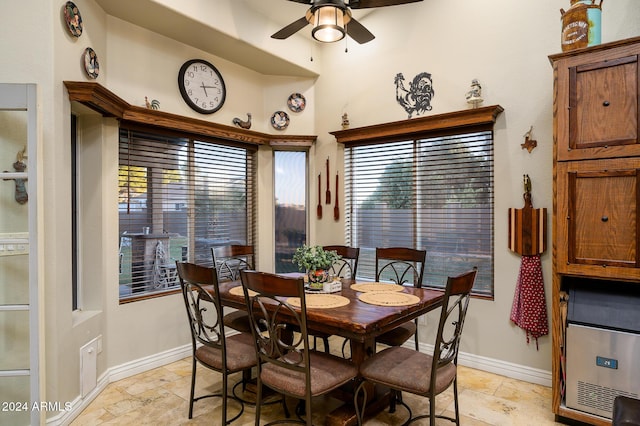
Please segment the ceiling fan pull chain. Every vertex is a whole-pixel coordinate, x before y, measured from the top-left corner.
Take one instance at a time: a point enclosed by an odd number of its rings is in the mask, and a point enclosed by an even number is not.
[[[348,53],[348,41],[349,37],[345,37],[345,53]],[[347,25],[345,25],[345,31],[348,33]]]

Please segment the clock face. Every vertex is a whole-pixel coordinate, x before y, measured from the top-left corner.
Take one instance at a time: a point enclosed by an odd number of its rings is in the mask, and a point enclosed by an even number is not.
[[[224,82],[220,73],[213,65],[204,60],[194,59],[184,63],[180,69],[178,77],[178,83],[181,94],[185,102],[193,109],[198,112],[205,114],[210,114],[219,110],[224,103],[226,96],[226,90]]]

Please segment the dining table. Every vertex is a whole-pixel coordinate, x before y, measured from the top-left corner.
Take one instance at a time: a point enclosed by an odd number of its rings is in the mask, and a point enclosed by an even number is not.
[[[441,306],[444,293],[440,290],[404,286],[400,289],[392,284],[385,284],[404,293],[405,297],[410,299],[411,304],[395,305],[386,303],[384,299],[395,300],[399,294],[392,298],[392,293],[385,293],[390,297],[379,297],[381,304],[373,304],[364,297],[365,292],[359,290],[365,282],[361,280],[343,279],[340,291],[328,294],[340,296],[344,302],[335,307],[324,306],[315,308],[309,302],[314,292],[310,291],[306,296],[307,302],[307,326],[310,330],[343,337],[350,340],[352,362],[359,367],[364,360],[375,353],[376,337]],[[349,392],[347,391],[337,398],[345,400],[345,404],[337,408],[327,415],[326,424],[330,426],[346,426],[356,424],[355,412]],[[227,281],[219,284],[220,297],[223,305],[241,310],[247,310],[244,296],[237,287],[241,287],[241,281]],[[368,393],[373,400],[367,403],[367,414],[382,411],[389,403],[389,392],[376,392]],[[369,283],[380,289],[380,283]]]

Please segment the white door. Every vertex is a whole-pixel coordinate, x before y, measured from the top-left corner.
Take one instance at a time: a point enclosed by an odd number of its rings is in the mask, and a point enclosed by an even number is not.
[[[13,425],[38,425],[40,421],[40,410],[33,406],[40,403],[38,352],[38,307],[36,241],[36,152],[37,142],[36,86],[32,84],[0,84],[0,391],[0,424]]]

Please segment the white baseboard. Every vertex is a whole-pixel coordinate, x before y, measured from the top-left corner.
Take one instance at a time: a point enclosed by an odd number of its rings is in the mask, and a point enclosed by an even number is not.
[[[145,372],[177,361],[185,358],[191,356],[193,347],[189,344],[146,357],[145,357],[110,368],[98,378],[96,387],[88,394],[84,398],[78,397],[72,401],[71,410],[65,412],[61,412],[55,416],[46,419],[46,425],[56,426],[61,425],[65,426],[71,423],[107,386],[110,383]]]
[[[471,368],[492,373],[527,382],[542,385],[550,388],[552,384],[552,377],[550,371],[538,369],[526,366],[493,359],[470,354],[459,353],[459,364]]]
[[[182,346],[157,354],[135,360],[109,369],[110,382],[116,381],[160,367],[185,358],[191,356],[192,352],[192,344]]]
[[[511,378],[541,385],[551,387],[552,383],[551,372],[526,366],[467,353],[459,352],[458,359],[458,364],[467,367],[500,375]],[[420,343],[420,352],[433,353],[433,345],[424,344]],[[407,348],[413,348],[413,342],[411,341]]]

